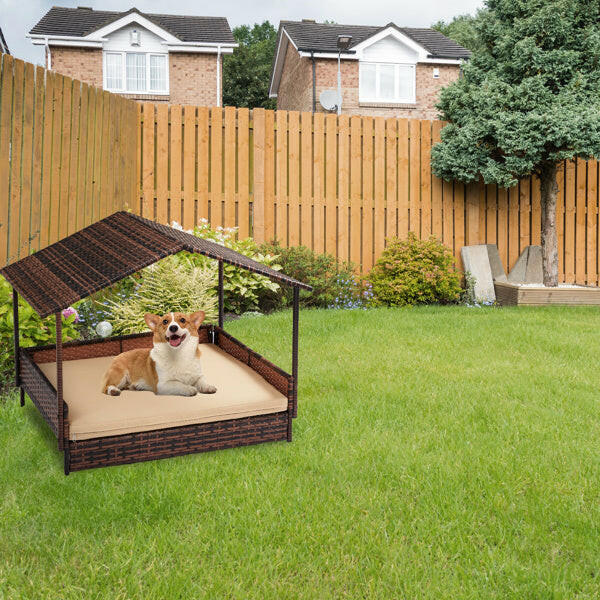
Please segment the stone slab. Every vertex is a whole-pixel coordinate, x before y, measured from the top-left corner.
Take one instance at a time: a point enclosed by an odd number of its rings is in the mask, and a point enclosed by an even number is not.
[[[492,274],[493,281],[507,281],[507,277],[500,257],[497,245],[493,244],[486,244],[487,248],[489,261]]]
[[[487,245],[475,245],[461,247],[461,256],[465,273],[469,273],[475,280],[474,290],[475,300],[478,302],[495,302],[495,294],[494,285]]]
[[[529,252],[529,245],[523,251],[515,264],[508,274],[508,282],[516,284],[525,282],[526,273],[527,265],[527,259]]]
[[[531,283],[543,283],[542,258],[541,246],[534,246],[532,245],[525,248],[508,276],[508,282],[516,284]]]
[[[537,245],[533,245],[529,247],[529,252],[528,256],[525,283],[543,283],[542,253],[542,247]]]

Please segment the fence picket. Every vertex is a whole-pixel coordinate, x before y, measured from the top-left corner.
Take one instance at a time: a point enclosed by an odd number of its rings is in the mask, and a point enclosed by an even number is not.
[[[193,229],[195,222],[195,183],[196,161],[196,107],[192,106],[186,105],[184,115],[183,140],[183,192],[181,225],[187,230]]]
[[[25,63],[17,58],[14,63],[14,76],[12,106],[12,126],[10,147],[11,161],[10,177],[12,181],[19,181],[21,175],[23,128],[23,105],[25,74]],[[10,202],[8,223],[9,239],[9,245],[8,256],[10,261],[18,260],[20,253],[20,225],[21,191],[21,185],[12,185],[10,192]]]

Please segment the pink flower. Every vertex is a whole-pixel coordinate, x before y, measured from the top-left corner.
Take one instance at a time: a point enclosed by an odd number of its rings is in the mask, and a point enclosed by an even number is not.
[[[68,307],[62,311],[63,318],[68,319],[71,315],[75,315],[74,323],[75,322],[79,322],[79,317],[78,313],[76,309],[72,307]]]

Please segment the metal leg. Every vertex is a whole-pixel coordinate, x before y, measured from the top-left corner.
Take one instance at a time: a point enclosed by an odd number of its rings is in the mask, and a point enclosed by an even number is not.
[[[64,448],[64,429],[63,384],[63,364],[62,333],[62,315],[60,311],[55,314],[56,324],[56,357],[57,379],[56,389],[57,397],[58,431],[58,447],[61,452]]]
[[[220,328],[223,328],[224,318],[224,306],[223,271],[223,261],[219,259],[218,264],[218,324]]]
[[[292,371],[294,390],[294,412],[293,416],[297,417],[297,406],[298,384],[298,345],[299,323],[299,289],[296,285],[293,290],[293,325],[292,348]]]
[[[70,471],[70,453],[69,449],[68,440],[65,444],[64,455],[64,472],[65,476],[69,475]]]
[[[15,386],[20,388],[21,384],[20,371],[20,352],[19,329],[18,292],[13,287],[13,330],[14,352],[15,380]],[[24,406],[24,395],[22,387],[20,390],[20,402],[21,406]]]

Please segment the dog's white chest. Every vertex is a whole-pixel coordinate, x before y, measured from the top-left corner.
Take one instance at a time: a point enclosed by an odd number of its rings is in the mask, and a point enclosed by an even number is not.
[[[159,384],[168,381],[178,381],[189,385],[193,385],[201,375],[201,365],[200,360],[196,352],[196,344],[190,343],[192,339],[185,343],[185,347],[179,348],[175,351],[166,344],[155,344],[150,354],[155,364]]]

